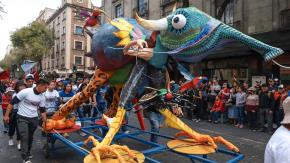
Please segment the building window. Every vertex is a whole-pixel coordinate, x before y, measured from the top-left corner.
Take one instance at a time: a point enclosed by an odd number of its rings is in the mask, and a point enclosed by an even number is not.
[[[75,44],[74,49],[79,50],[83,50],[83,42],[79,41],[75,41]]]
[[[58,17],[57,20],[57,24],[60,24],[60,17]]]
[[[61,48],[62,48],[63,51],[65,48],[65,41],[63,41],[62,44]]]
[[[59,45],[57,43],[56,48],[56,53],[60,52],[59,51]]]
[[[148,0],[138,0],[138,9],[140,16],[148,16]]]
[[[79,56],[75,56],[75,60],[74,64],[78,66],[78,65],[82,65],[82,59],[83,61],[82,57]]]
[[[62,32],[63,30],[62,34],[65,34],[66,32],[66,27],[64,25]]]
[[[62,21],[63,19],[63,22],[66,18],[66,11],[64,11],[63,14],[62,18],[63,17]]]
[[[115,9],[116,9],[115,12],[115,14],[116,18],[121,17],[123,17],[123,12],[122,5],[120,4],[118,4]]]
[[[290,9],[286,9],[288,10],[284,10],[280,12],[280,28],[285,28],[289,29],[290,27]]]
[[[83,30],[81,26],[75,26],[75,34],[79,35],[83,35]]]

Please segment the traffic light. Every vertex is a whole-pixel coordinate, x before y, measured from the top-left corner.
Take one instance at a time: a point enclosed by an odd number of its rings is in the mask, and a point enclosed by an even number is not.
[[[72,69],[73,73],[77,72],[77,67],[74,63],[73,66],[73,71]]]

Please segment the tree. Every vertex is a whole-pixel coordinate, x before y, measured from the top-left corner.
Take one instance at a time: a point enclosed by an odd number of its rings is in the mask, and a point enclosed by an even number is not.
[[[7,12],[4,10],[4,6],[2,2],[0,0],[0,17],[2,17],[2,14]]]
[[[26,59],[37,61],[40,63],[43,56],[50,53],[53,45],[54,45],[54,36],[52,31],[48,29],[48,28],[44,22],[34,22],[26,26],[21,28],[13,32],[10,37],[13,47],[18,50],[14,52],[17,53],[17,60],[21,60],[22,62],[25,58]]]

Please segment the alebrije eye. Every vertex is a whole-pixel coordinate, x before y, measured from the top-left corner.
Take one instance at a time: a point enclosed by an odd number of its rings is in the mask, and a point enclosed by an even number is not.
[[[172,25],[175,29],[179,30],[177,29],[182,29],[186,24],[186,17],[182,14],[178,14],[174,16],[173,16],[172,21]]]

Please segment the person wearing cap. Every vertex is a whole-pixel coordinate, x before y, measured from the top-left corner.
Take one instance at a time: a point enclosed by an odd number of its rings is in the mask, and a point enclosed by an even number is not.
[[[259,103],[259,98],[257,94],[255,93],[255,89],[254,87],[250,87],[248,90],[248,95],[246,99],[246,104],[245,106],[247,113],[249,124],[249,126],[250,130],[255,131],[257,128],[257,120],[258,116],[257,115]]]
[[[41,79],[36,82],[36,86],[37,87],[24,89],[17,94],[11,101],[7,108],[7,109],[6,113],[4,117],[4,120],[7,124],[10,120],[10,119],[9,115],[13,108],[13,105],[18,104],[17,121],[17,123],[19,130],[21,142],[21,155],[24,163],[31,163],[30,159],[32,158],[31,152],[33,140],[33,136],[35,131],[36,130],[39,123],[38,120],[38,110],[41,114],[42,120],[46,122],[46,118],[45,99],[42,93],[44,93],[45,92],[47,88],[49,83],[45,80]]]
[[[266,122],[268,126],[267,130],[268,133],[272,133],[273,123],[272,125],[273,117],[273,110],[272,112],[270,102],[271,92],[268,91],[268,88],[266,84],[262,84],[261,87],[261,91],[259,95],[259,113],[260,127],[259,131],[262,132],[266,131],[264,130],[265,122]]]
[[[278,127],[282,124],[279,123],[281,122],[284,115],[283,110],[282,104],[285,99],[287,96],[287,94],[284,89],[284,84],[283,86],[282,84],[278,86],[278,90],[273,93],[271,97],[271,108],[273,111],[275,116],[274,119],[275,117],[275,122]]]
[[[267,144],[265,151],[264,158],[264,163],[289,163],[290,161],[290,112],[290,97],[287,97],[283,102],[283,108],[285,115],[280,127],[278,128],[272,136]]]
[[[4,116],[7,110],[7,107],[11,99],[14,92],[15,91],[11,88],[13,87],[7,87],[5,92],[2,96],[2,102],[1,107],[2,105],[2,110],[3,116]],[[3,121],[4,127],[4,132],[5,134],[8,133],[9,128],[9,124],[7,122]]]
[[[32,74],[27,74],[25,78],[25,80],[27,88],[32,88],[30,87],[34,88],[36,86],[34,82],[35,82],[34,75]]]
[[[16,105],[13,105],[13,108],[10,114],[9,130],[8,134],[9,138],[9,143],[8,141],[9,146],[13,146],[14,144],[13,140],[13,136],[14,136],[16,130],[17,142],[17,148],[20,152],[21,148],[20,139],[20,134],[18,129],[17,120],[18,104],[14,104]],[[17,93],[26,88],[26,84],[21,80],[16,82],[15,91],[15,92],[12,97],[12,100],[16,95]]]

